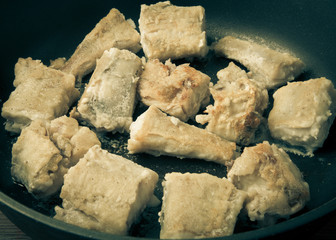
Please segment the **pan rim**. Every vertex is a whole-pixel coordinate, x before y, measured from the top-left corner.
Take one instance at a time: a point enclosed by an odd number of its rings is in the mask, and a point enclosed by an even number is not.
[[[45,215],[20,203],[6,194],[0,191],[0,210],[3,210],[1,204],[10,209],[24,216],[54,229],[76,235],[76,236],[97,239],[109,239],[113,238],[124,239],[139,239],[138,237],[130,236],[122,236],[105,233],[79,227],[79,226],[69,224]],[[336,197],[328,201],[321,205],[306,212],[280,223],[270,226],[244,232],[234,233],[233,235],[215,238],[212,239],[243,240],[268,237],[287,232],[296,228],[303,226],[328,214],[336,210]],[[143,238],[146,239],[158,239],[156,238]],[[7,216],[6,212],[2,212]]]

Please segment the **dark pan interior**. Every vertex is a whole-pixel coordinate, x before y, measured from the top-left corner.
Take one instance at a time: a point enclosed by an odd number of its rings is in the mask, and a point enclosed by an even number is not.
[[[232,34],[251,38],[281,49],[288,50],[306,63],[306,70],[297,80],[305,80],[316,77],[325,77],[336,83],[336,45],[336,1],[240,1],[236,0],[216,1],[186,1],[170,1],[177,5],[202,5],[206,11],[208,43],[224,36]],[[128,18],[132,18],[136,24],[139,17],[140,5],[138,1],[125,0],[121,1],[83,1],[23,1],[19,3],[15,1],[5,1],[2,5],[0,17],[1,36],[0,43],[2,50],[0,78],[1,78],[0,91],[1,107],[13,89],[12,83],[14,79],[14,66],[19,57],[30,57],[41,60],[48,65],[50,60],[60,57],[69,57],[84,37],[94,26],[113,7],[118,9]],[[103,239],[120,237],[79,228],[50,218],[53,214],[53,206],[60,204],[60,200],[56,197],[48,201],[37,201],[21,186],[13,183],[10,174],[11,148],[17,137],[7,133],[2,126],[0,132],[0,209],[16,224],[29,235],[40,239],[93,238]],[[324,145],[312,158],[289,155],[303,173],[305,180],[310,184],[311,198],[305,209],[290,218],[275,225],[256,230],[253,225],[245,227],[237,224],[236,234],[223,239],[255,239],[285,232],[306,224],[336,209],[336,151],[333,145],[336,139],[335,126],[332,126],[329,136]],[[103,140],[103,147],[111,151],[122,155],[142,165],[157,171],[162,179],[165,173],[174,171],[187,172],[206,172],[219,176],[225,176],[226,172],[225,168],[217,164],[187,159],[182,160],[169,157],[156,158],[145,154],[129,155],[126,150],[127,134],[107,134],[99,137]],[[157,220],[157,209],[147,209],[140,222],[132,228],[131,235],[157,239],[160,227]],[[229,60],[216,57],[210,53],[206,61],[195,61],[191,64],[214,79],[217,71],[227,66]],[[162,190],[159,184],[155,192],[158,197],[162,197]],[[135,116],[143,111],[143,107],[137,106]],[[154,1],[144,1],[140,3],[151,3]],[[1,126],[5,120],[0,118]]]

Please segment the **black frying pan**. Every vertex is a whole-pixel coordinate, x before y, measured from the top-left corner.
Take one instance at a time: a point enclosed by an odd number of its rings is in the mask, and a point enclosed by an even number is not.
[[[208,43],[227,35],[232,34],[245,36],[288,50],[304,61],[307,67],[305,73],[300,76],[298,80],[305,80],[315,77],[327,77],[336,84],[336,14],[336,1],[240,1],[236,0],[216,1],[186,1],[171,1],[177,5],[202,5],[206,11]],[[47,65],[50,59],[60,57],[69,57],[84,37],[94,26],[113,7],[118,8],[127,18],[131,18],[137,23],[140,10],[140,2],[127,0],[103,1],[82,1],[59,1],[55,2],[45,1],[6,1],[1,3],[0,25],[1,29],[0,45],[2,50],[1,63],[1,80],[0,91],[1,107],[13,89],[12,83],[14,79],[14,65],[19,57],[30,57],[41,60]],[[35,200],[23,187],[13,183],[10,174],[11,147],[16,138],[0,127],[0,208],[16,225],[33,238],[42,239],[86,239],[91,238],[100,239],[131,238],[110,235],[80,228],[52,219],[53,207],[61,202],[57,197],[45,202]],[[336,210],[336,151],[333,146],[335,141],[335,127],[331,127],[329,136],[322,149],[318,150],[314,158],[306,158],[290,155],[302,172],[311,189],[311,200],[304,209],[290,218],[275,225],[259,229],[254,226],[244,226],[237,222],[236,233],[223,239],[253,239],[276,235],[298,228]],[[167,157],[157,158],[142,154],[129,156],[126,150],[113,147],[107,143],[102,146],[113,152],[118,152],[147,167],[151,168],[160,174],[161,179],[166,172],[176,171],[187,172],[207,172],[220,176],[225,176],[225,169],[219,165],[190,159],[183,160]],[[159,228],[157,221],[157,209],[150,209],[141,221],[132,228],[131,235],[152,238],[158,238]],[[214,78],[217,71],[227,66],[229,61],[223,58],[210,57],[207,61],[194,62],[194,66]],[[107,134],[106,139],[116,139],[123,145],[129,136],[120,134]],[[155,191],[158,197],[162,196],[162,190],[159,184]],[[136,113],[140,113],[142,109],[138,107]]]

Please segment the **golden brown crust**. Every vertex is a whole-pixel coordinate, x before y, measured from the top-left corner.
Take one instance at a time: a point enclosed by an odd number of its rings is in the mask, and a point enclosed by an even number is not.
[[[186,64],[176,66],[169,61],[164,64],[157,59],[149,60],[145,65],[144,70],[139,80],[138,91],[142,102],[149,106],[154,105],[163,111],[184,121],[194,117],[202,106],[208,103],[210,94],[209,89],[210,77],[195,69]]]
[[[202,124],[207,124],[206,129],[224,138],[242,145],[248,145],[254,142],[256,133],[263,118],[262,115],[264,110],[268,104],[268,94],[266,90],[260,88],[250,79],[248,79],[246,73],[232,62],[231,62],[228,67],[222,70],[218,74],[219,80],[214,86],[209,89],[214,99],[214,105],[209,105],[204,112],[208,115],[196,115],[196,121]]]
[[[303,208],[310,197],[309,186],[303,179],[301,172],[284,151],[274,145],[270,145],[267,141],[252,147],[245,148],[241,156],[237,158],[228,173],[228,179],[239,189],[247,192],[248,195],[246,203],[246,208],[248,215],[252,221],[257,220],[264,220],[265,215],[285,217],[297,212]]]

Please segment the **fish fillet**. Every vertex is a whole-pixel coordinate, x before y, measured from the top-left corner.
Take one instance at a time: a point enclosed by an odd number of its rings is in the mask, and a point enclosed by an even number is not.
[[[56,214],[54,218],[64,221],[68,223],[95,230],[120,235],[127,235],[128,231],[131,226],[138,218],[153,196],[154,189],[158,180],[158,175],[153,171],[122,157],[108,152],[102,149],[98,146],[93,146],[85,155],[76,166],[72,167],[64,177],[64,184],[62,188],[60,196],[63,200],[62,207],[55,207]]]
[[[50,68],[42,64],[40,60],[33,60],[29,58],[24,59],[20,58],[15,66],[15,79],[13,84],[16,88],[11,94],[8,100],[3,104],[1,116],[7,119],[5,127],[7,131],[19,133],[22,129],[30,124],[32,120],[40,119],[51,120],[66,114],[71,106],[79,97],[79,92],[75,87],[75,79],[73,75],[65,73],[61,71]]]
[[[130,138],[128,141],[128,149],[130,153],[134,153],[145,152],[156,156],[163,155],[168,155],[183,158],[196,158],[215,162],[226,165],[230,165],[235,155],[236,144],[228,141],[206,130],[185,123],[174,117],[169,117],[154,106],[150,106],[148,110],[138,117],[136,121],[131,124],[130,131]]]
[[[161,226],[160,239],[181,239],[218,237],[232,235],[238,215],[243,206],[244,200],[246,197],[246,193],[235,188],[235,186],[225,178],[219,178],[206,173],[197,174],[195,173],[179,173],[175,172],[166,174],[163,183],[164,195],[159,219]]]
[[[121,131],[119,132],[129,131],[129,127],[132,122],[132,118],[135,102],[137,82],[142,70],[142,63],[141,59],[131,52],[127,50],[120,50],[116,48],[113,48],[108,51],[105,51],[102,57],[97,62],[97,66],[84,92],[79,101],[77,109],[80,118],[85,120],[98,129],[104,131]]]
[[[302,174],[295,164],[291,160],[284,150],[273,144],[271,145],[266,141],[255,146],[245,148],[241,156],[236,159],[232,167],[228,172],[227,177],[238,189],[247,192],[245,207],[250,220],[265,221],[268,217],[273,218],[281,217],[285,218],[297,212],[303,208],[310,197],[309,187],[308,183],[304,181]]]
[[[173,5],[168,1],[167,1],[149,5],[142,4],[139,21],[139,26],[141,37],[141,43],[145,54],[147,58],[153,59],[157,58],[162,61],[169,59],[173,59],[191,57],[204,57],[208,51],[205,28],[205,9],[201,6],[182,7]]]
[[[157,59],[153,60],[150,60],[145,64],[144,69],[139,81],[138,87],[138,91],[142,102],[149,106],[154,105],[163,111],[184,121],[194,117],[202,106],[206,106],[210,100],[210,94],[209,89],[210,77],[195,69],[186,64],[184,64],[177,66],[168,61],[164,64]]]
[[[35,120],[27,127],[23,129],[12,149],[12,162],[11,173],[13,178],[18,182],[23,184],[31,194],[38,198],[43,198],[48,197],[56,193],[61,187],[63,183],[63,177],[70,167],[74,166],[78,161],[92,146],[101,144],[94,132],[85,127],[81,127],[75,119],[63,116],[50,122],[43,120]]]
[[[214,104],[207,107],[204,113],[196,116],[196,122],[203,124],[207,124],[206,129],[224,138],[242,145],[248,145],[252,143],[256,140],[256,132],[263,121],[262,115],[268,104],[268,95],[267,90],[259,88],[257,84],[248,78],[246,72],[231,62],[227,68],[223,69],[217,73],[219,80],[210,90],[214,100]]]
[[[284,84],[295,79],[299,74],[303,72],[304,64],[300,59],[293,56],[288,53],[283,53],[269,48],[251,41],[243,40],[230,36],[226,36],[218,41],[214,46],[215,52],[219,55],[223,55],[228,58],[238,61],[250,70],[249,74],[251,78],[257,80],[260,86],[268,89],[272,89]]]
[[[273,94],[274,104],[268,118],[269,129],[272,137],[286,143],[286,149],[306,155],[312,155],[315,150],[322,146],[329,133],[329,130],[335,118],[336,110],[335,101],[336,103],[336,91],[331,81],[323,77],[300,82],[293,82],[279,89]]]
[[[100,20],[99,22],[91,32],[84,37],[83,41],[78,46],[73,54],[68,61],[66,61],[61,69],[62,71],[73,74],[76,78],[77,82],[81,82],[82,77],[93,71],[96,65],[96,60],[101,57],[105,50],[109,50],[111,48],[127,49],[136,53],[141,49],[140,42],[140,35],[135,29],[135,24],[130,20],[126,20],[123,14],[117,9],[114,8],[110,10],[107,16]]]

